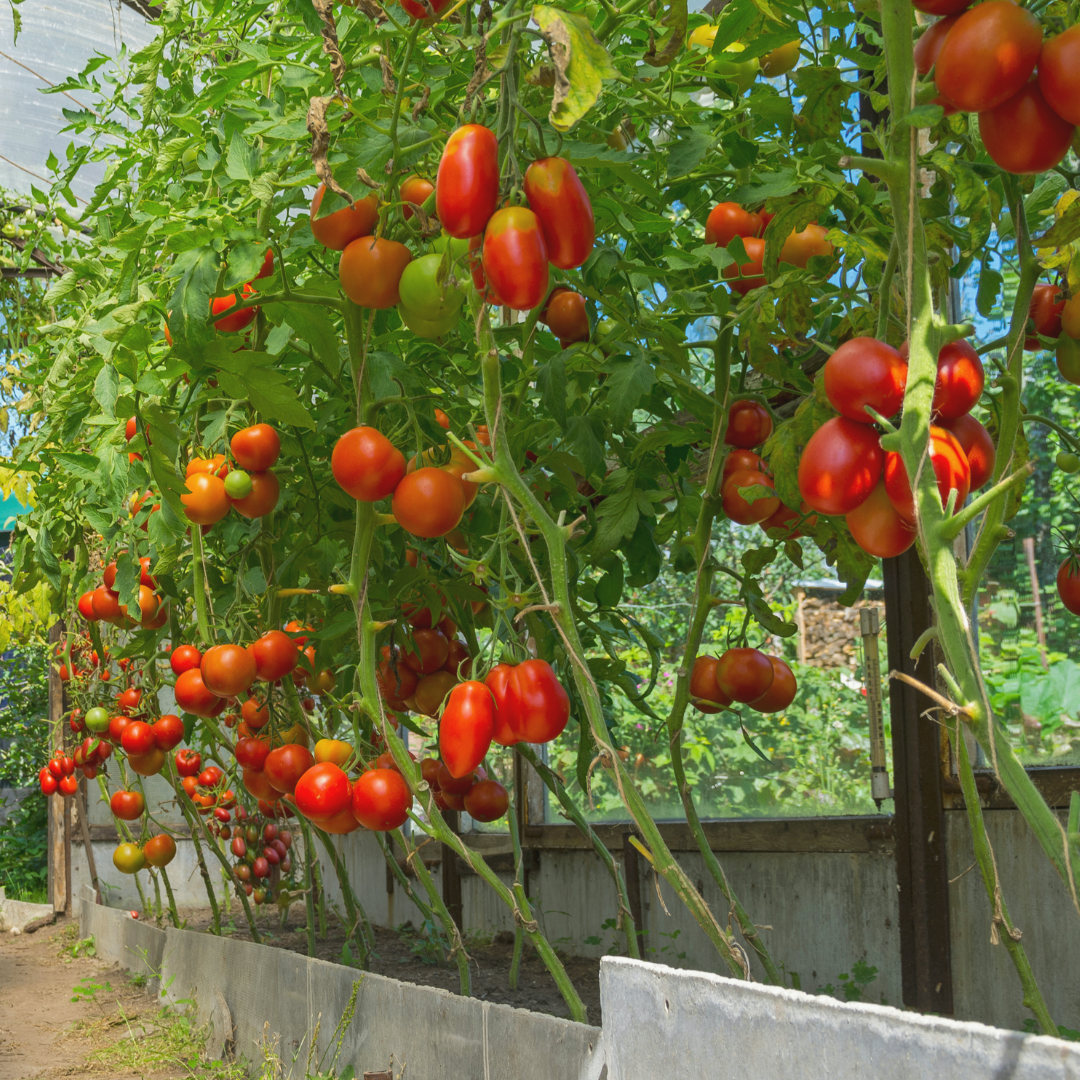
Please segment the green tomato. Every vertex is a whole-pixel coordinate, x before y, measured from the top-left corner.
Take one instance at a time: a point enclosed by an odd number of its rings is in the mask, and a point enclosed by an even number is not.
[[[197,162],[197,149],[193,147],[189,147],[182,153],[181,160],[182,164],[186,167],[191,168],[195,166]]]
[[[406,327],[419,337],[430,339],[435,339],[443,336],[455,328],[459,320],[459,312],[455,311],[449,315],[436,319],[429,319],[410,310],[403,304],[399,304],[398,311]]]
[[[113,857],[114,866],[121,872],[127,874],[135,874],[145,866],[145,857],[143,851],[136,845],[132,843],[122,843],[114,850]]]
[[[1058,468],[1062,471],[1068,474],[1073,474],[1080,471],[1080,457],[1073,453],[1069,452],[1059,452],[1056,456],[1056,463]]]
[[[88,730],[96,732],[101,732],[107,730],[109,726],[110,717],[108,711],[103,707],[98,706],[88,710],[85,717],[85,724]]]
[[[711,56],[707,62],[706,67],[709,74],[736,85],[741,93],[746,93],[755,80],[760,69],[760,61],[756,58],[744,61],[738,61],[729,56],[745,50],[745,46],[737,42],[727,46],[723,53],[730,55]]]
[[[400,281],[399,290],[401,304],[413,314],[434,322],[443,320],[448,316],[456,316],[464,301],[464,292],[444,282],[440,285],[438,277],[442,256],[438,254],[429,254],[413,260],[407,265]]]
[[[235,469],[229,472],[224,480],[224,488],[231,499],[243,499],[251,493],[253,485],[250,475],[246,471]]]
[[[1075,385],[1080,385],[1080,342],[1063,332],[1059,338],[1056,353],[1056,360],[1058,369],[1061,375],[1066,381]]]
[[[469,249],[469,239],[453,238],[444,233],[432,241],[432,250],[441,254],[446,248],[449,242],[452,260],[456,261],[466,255]]]
[[[607,354],[615,349],[615,339],[619,329],[618,325],[613,319],[603,319],[597,325],[594,331],[594,339],[597,345]]]

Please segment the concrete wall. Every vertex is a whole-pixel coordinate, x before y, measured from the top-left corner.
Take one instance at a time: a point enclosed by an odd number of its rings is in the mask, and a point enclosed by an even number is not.
[[[819,1080],[983,1080],[1076,1080],[1080,1075],[1080,1046],[1053,1038],[1028,1035],[866,1004],[842,1003],[829,998],[621,958],[606,958],[601,965],[601,993],[609,1080],[652,1080],[657,1076],[708,1077],[720,1080],[770,1080],[778,1076],[796,1076]]]

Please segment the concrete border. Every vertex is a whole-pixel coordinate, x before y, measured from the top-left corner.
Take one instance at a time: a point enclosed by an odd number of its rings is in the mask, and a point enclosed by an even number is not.
[[[664,1075],[713,1077],[719,1080],[764,1080],[787,1075],[819,1080],[977,1080],[1080,1080],[1080,1044],[915,1013],[879,1005],[840,1002],[832,998],[617,957],[602,959],[600,981],[609,1080],[647,1080]]]
[[[54,915],[54,910],[51,904],[39,904],[6,898],[4,887],[0,887],[0,931],[4,931],[21,933],[28,924],[36,919]]]
[[[229,1049],[250,1061],[260,1061],[263,1042],[276,1046],[288,1075],[304,1075],[309,1033],[318,1030],[314,1062],[332,1045],[335,1026],[346,1008],[355,983],[359,982],[353,1022],[343,1038],[337,1069],[352,1063],[358,1075],[407,1064],[409,1077],[427,1080],[602,1080],[606,1066],[601,1029],[397,980],[249,942],[170,928],[163,931],[139,922],[126,913],[94,904],[92,889],[84,888],[80,895],[80,928],[83,936],[94,935],[98,955],[150,976],[159,974],[166,1001],[193,1004],[200,1022],[213,1026],[212,1046]]]

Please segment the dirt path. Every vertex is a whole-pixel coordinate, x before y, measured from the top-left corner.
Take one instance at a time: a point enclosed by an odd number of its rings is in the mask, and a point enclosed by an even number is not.
[[[0,1080],[51,1080],[55,1078],[93,1076],[95,1080],[129,1080],[147,1078],[170,1080],[181,1077],[229,1079],[229,1070],[206,1065],[200,1059],[202,1042],[182,1018],[162,1012],[155,998],[129,980],[127,973],[88,954],[91,950],[78,944],[78,924],[69,919],[29,934],[0,933]]]

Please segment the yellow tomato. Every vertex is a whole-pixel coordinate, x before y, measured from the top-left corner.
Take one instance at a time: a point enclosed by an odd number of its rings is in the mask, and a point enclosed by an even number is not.
[[[342,768],[353,752],[351,745],[343,741],[332,739],[320,739],[314,746],[314,758],[316,763],[331,762]]]
[[[722,56],[710,56],[707,66],[709,72],[728,82],[735,84],[741,93],[745,93],[753,83],[760,69],[760,63],[756,57],[745,61],[740,61],[730,58],[728,54],[737,54],[745,51],[746,47],[742,42],[735,42],[724,48]]]
[[[304,725],[297,723],[278,735],[274,741],[275,745],[292,744],[300,745],[307,747],[309,740],[309,734]]]
[[[703,47],[707,52],[711,47],[718,31],[718,26],[714,25],[703,25],[695,28],[690,34],[687,43],[689,49],[695,46]]]
[[[762,57],[760,62],[762,74],[767,78],[775,78],[788,73],[794,68],[798,61],[800,53],[801,40],[797,39],[767,53]]]

